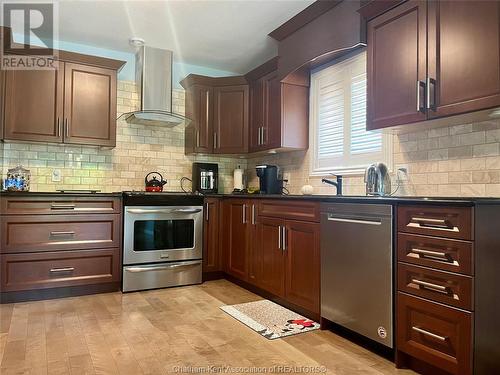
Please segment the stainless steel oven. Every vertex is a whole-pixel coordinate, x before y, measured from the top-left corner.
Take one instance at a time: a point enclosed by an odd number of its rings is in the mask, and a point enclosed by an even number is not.
[[[124,202],[123,283],[123,292],[200,283],[202,270],[202,252],[203,202],[201,197],[190,196],[165,193],[125,193]]]

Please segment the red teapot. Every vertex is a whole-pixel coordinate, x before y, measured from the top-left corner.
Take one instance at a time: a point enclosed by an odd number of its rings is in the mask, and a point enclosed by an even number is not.
[[[167,180],[164,180],[161,174],[157,172],[151,172],[146,175],[145,180],[145,188],[146,192],[161,192],[163,191],[163,187],[167,182]],[[151,179],[147,178],[151,175],[153,175]],[[156,179],[158,175],[159,179]]]

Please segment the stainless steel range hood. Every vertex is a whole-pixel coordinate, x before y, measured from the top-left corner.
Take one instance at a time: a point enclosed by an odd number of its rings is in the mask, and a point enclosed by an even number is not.
[[[130,112],[122,114],[118,119],[127,121],[128,123],[150,125],[175,126],[183,123],[186,119],[183,115],[172,112],[172,67],[173,55],[172,51],[165,50],[146,46],[141,46],[136,54],[136,82],[139,92],[140,106],[138,111]]]

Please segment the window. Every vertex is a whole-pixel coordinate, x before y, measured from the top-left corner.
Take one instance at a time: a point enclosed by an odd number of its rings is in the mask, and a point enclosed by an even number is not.
[[[366,52],[362,52],[343,61],[312,73],[311,77],[310,110],[312,164],[311,175],[323,175],[327,173],[350,174],[361,174],[371,163],[381,161],[391,166],[392,150],[391,136],[374,131],[366,131]]]

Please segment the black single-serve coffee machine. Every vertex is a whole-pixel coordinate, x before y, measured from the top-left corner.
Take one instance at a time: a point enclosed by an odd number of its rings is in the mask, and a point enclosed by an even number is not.
[[[192,168],[192,180],[193,192],[196,193],[206,194],[207,193],[218,193],[218,164],[206,163],[202,163],[194,162]]]
[[[256,172],[259,179],[259,194],[282,194],[283,186],[283,182],[278,176],[279,171],[277,166],[273,165],[257,165],[256,168]]]

